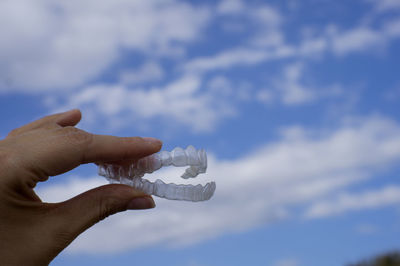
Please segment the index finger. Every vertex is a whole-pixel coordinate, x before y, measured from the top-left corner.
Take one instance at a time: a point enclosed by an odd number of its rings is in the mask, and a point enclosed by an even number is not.
[[[89,133],[74,127],[65,127],[52,130],[48,130],[41,134],[33,131],[28,141],[24,140],[20,148],[24,148],[19,154],[19,160],[20,166],[41,173],[44,177],[57,175],[73,169],[81,164],[93,162],[109,162],[127,160],[134,160],[154,153],[160,150],[162,145],[160,140],[152,138],[130,137],[120,137],[105,135],[98,135]]]

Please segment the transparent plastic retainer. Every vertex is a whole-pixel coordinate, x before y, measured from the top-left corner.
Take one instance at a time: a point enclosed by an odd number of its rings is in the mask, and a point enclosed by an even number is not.
[[[170,183],[168,185],[158,178],[154,183],[142,177],[147,173],[152,173],[164,166],[174,166],[178,167],[189,166],[181,176],[185,179],[197,177],[198,174],[205,173],[207,168],[207,156],[204,149],[196,150],[191,144],[185,150],[179,147],[170,152],[166,151],[162,151],[143,158],[132,164],[127,166],[123,166],[110,164],[100,164],[98,167],[98,174],[105,177],[111,183],[119,183],[129,185],[146,193],[171,200],[195,201],[205,201],[210,199],[214,194],[216,187],[215,182],[210,182],[204,185],[187,185]]]

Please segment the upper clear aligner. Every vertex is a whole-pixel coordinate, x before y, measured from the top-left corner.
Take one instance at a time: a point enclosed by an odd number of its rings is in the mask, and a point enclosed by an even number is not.
[[[214,194],[216,187],[215,182],[210,182],[205,185],[179,185],[171,183],[166,184],[158,178],[154,183],[146,179],[142,178],[146,173],[151,173],[159,169],[164,166],[189,166],[181,176],[183,179],[193,178],[201,173],[205,173],[207,168],[207,156],[204,149],[197,150],[191,145],[184,150],[179,147],[170,152],[166,151],[162,151],[143,158],[132,164],[127,166],[123,166],[110,164],[100,164],[98,168],[99,175],[106,177],[112,183],[119,183],[129,185],[146,193],[160,197],[173,200],[198,201],[204,201],[210,199]]]

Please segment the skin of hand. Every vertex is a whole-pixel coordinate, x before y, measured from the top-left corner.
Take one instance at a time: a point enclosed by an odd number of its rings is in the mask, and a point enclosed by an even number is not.
[[[67,112],[48,116],[14,130],[0,143],[0,265],[46,265],[77,237],[81,233],[96,223],[110,215],[129,209],[146,209],[155,207],[154,201],[149,195],[125,185],[112,184],[99,187],[88,191],[61,203],[43,203],[33,190],[37,182],[45,181],[50,177],[64,173],[82,164],[103,162],[116,163],[127,163],[159,151],[162,145],[161,141],[151,138],[129,137],[118,137],[92,134],[74,127],[81,120],[81,114],[79,110],[72,110]]]

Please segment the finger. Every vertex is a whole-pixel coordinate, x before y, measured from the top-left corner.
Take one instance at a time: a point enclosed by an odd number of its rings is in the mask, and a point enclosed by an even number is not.
[[[55,217],[55,222],[51,226],[54,234],[65,236],[61,239],[54,238],[56,242],[66,240],[66,243],[55,243],[55,246],[61,246],[65,247],[82,232],[96,223],[102,220],[110,215],[130,209],[147,209],[155,207],[155,203],[151,196],[125,185],[107,185],[93,189],[77,196],[67,201],[60,203],[54,205],[51,212],[49,212],[50,216]]]
[[[41,173],[41,177],[58,175],[74,168],[83,163],[98,162],[108,162],[138,159],[159,151],[162,145],[161,141],[151,138],[129,137],[119,137],[103,135],[94,135],[73,127],[66,127],[57,129],[45,131],[46,135],[41,132],[34,132],[18,146],[19,151],[17,160],[22,167],[31,169],[34,173]]]
[[[74,109],[69,111],[61,113],[50,115],[37,120],[13,130],[8,134],[8,138],[9,137],[17,136],[32,130],[46,126],[47,128],[50,125],[65,127],[66,126],[74,126],[80,121],[81,117],[81,113],[79,109]]]

